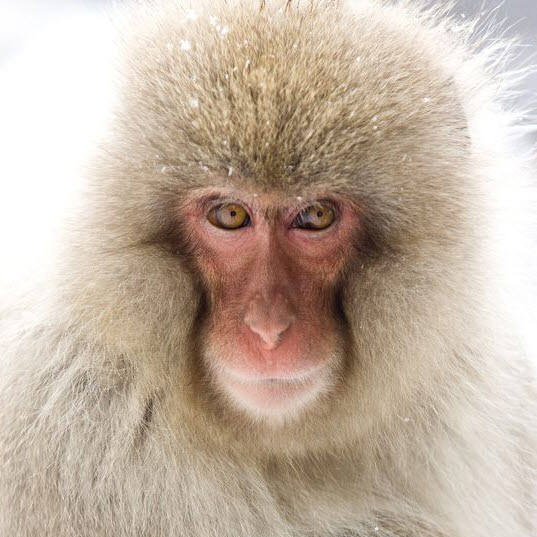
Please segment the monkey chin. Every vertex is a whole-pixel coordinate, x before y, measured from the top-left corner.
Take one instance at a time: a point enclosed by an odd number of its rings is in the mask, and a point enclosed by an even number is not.
[[[321,395],[329,391],[333,384],[333,369],[329,361],[311,370],[288,376],[268,377],[252,377],[240,375],[222,366],[212,367],[212,373],[213,381],[222,395],[231,406],[246,414],[257,421],[261,421],[274,425],[282,424],[295,419],[305,410],[313,405]]]

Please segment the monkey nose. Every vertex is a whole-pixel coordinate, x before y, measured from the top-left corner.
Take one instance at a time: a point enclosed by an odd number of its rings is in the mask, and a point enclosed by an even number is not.
[[[282,325],[277,326],[273,325],[263,326],[258,324],[246,322],[251,331],[258,335],[262,342],[265,349],[271,350],[277,347],[281,340],[283,334],[290,324]]]
[[[265,305],[255,301],[253,302],[248,309],[244,318],[244,322],[250,329],[254,333],[260,338],[265,349],[272,350],[278,346],[284,333],[294,321],[295,317],[291,310],[287,308],[276,308],[276,311],[269,311]]]

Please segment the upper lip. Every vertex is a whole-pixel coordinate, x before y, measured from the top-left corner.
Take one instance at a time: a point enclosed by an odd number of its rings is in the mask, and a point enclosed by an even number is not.
[[[321,371],[326,368],[326,364],[322,364],[304,371],[290,374],[281,374],[275,375],[260,373],[246,373],[234,371],[230,369],[224,369],[222,372],[232,380],[245,384],[267,384],[271,383],[286,384],[300,384],[311,380],[318,376]]]

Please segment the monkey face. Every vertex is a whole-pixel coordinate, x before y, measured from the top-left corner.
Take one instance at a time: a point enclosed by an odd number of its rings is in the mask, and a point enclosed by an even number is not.
[[[405,41],[405,53],[401,55],[399,31],[377,20],[386,37],[371,50],[366,35],[376,36],[366,18],[348,26],[332,9],[303,18],[247,9],[237,18],[224,8],[216,16],[226,35],[215,34],[209,15],[177,25],[169,17],[147,30],[129,49],[121,83],[124,97],[111,127],[116,137],[101,159],[94,190],[99,193],[90,215],[98,245],[108,236],[104,255],[108,264],[113,240],[118,252],[142,252],[129,265],[118,254],[116,267],[98,272],[100,276],[129,272],[118,287],[116,278],[95,298],[98,305],[104,296],[129,308],[120,320],[113,306],[105,319],[129,333],[127,353],[143,363],[177,364],[177,375],[192,390],[177,388],[185,402],[230,422],[244,424],[244,417],[308,424],[317,415],[329,427],[338,427],[336,419],[359,421],[365,431],[378,415],[397,405],[402,392],[419,383],[443,339],[417,328],[416,318],[431,316],[420,325],[427,327],[450,317],[446,289],[460,288],[457,278],[465,272],[469,259],[459,253],[474,241],[466,223],[474,219],[462,201],[472,188],[465,178],[470,168],[466,124],[449,74],[423,58],[423,47]],[[457,166],[449,165],[452,154],[457,154]],[[396,385],[386,390],[387,377]],[[155,348],[164,356],[155,360]]]
[[[191,194],[179,210],[190,245],[191,256],[201,277],[208,302],[202,348],[204,363],[218,392],[237,407],[257,416],[278,418],[291,415],[311,403],[322,393],[330,389],[335,372],[342,363],[342,334],[337,296],[342,273],[350,258],[352,238],[359,230],[359,217],[354,207],[344,199],[318,195],[291,197],[275,193],[248,193],[237,190],[200,189]]]

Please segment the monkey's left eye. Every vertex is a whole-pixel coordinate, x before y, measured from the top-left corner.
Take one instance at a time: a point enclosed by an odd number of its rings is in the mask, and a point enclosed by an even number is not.
[[[292,223],[292,227],[316,231],[323,230],[331,226],[334,222],[336,217],[334,209],[330,206],[326,204],[315,204],[301,211]]]
[[[215,207],[208,213],[207,218],[211,224],[222,229],[233,230],[248,226],[250,222],[250,218],[246,210],[240,205],[232,203],[228,203]]]

